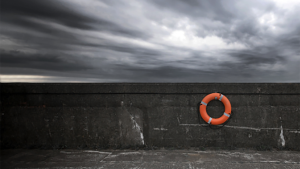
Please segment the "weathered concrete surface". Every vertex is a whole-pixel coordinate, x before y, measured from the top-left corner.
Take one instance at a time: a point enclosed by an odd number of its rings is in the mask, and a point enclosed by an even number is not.
[[[168,168],[192,169],[221,168],[231,169],[238,168],[248,169],[259,168],[273,169],[274,168],[283,168],[296,169],[300,168],[300,153],[291,151],[269,151],[265,152],[245,150],[225,151],[207,151],[177,150],[173,151],[167,150],[145,151],[114,151],[108,150],[104,151],[86,150],[18,150],[3,150],[1,153],[1,167],[6,168],[103,168],[112,169],[131,168],[140,169],[145,168],[149,169]]]
[[[244,148],[255,148],[260,150],[279,149],[300,150],[300,83],[286,84],[160,84],[47,84],[24,84],[1,84],[1,148],[81,148],[79,149],[146,147],[146,148],[165,147],[181,148],[190,147],[215,147],[223,149]],[[232,117],[224,127],[215,129],[208,127],[199,115],[198,104],[208,93],[219,92],[227,96],[232,106]],[[221,102],[213,101],[208,104],[207,111],[211,117],[220,117],[225,109]]]

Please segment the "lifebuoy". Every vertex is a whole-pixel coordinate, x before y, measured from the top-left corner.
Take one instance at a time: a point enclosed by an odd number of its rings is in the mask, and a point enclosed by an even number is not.
[[[227,97],[219,93],[212,93],[208,95],[201,101],[200,108],[200,114],[204,121],[205,121],[209,124],[214,125],[218,125],[222,124],[228,120],[231,114],[231,106],[230,102]],[[221,101],[224,105],[225,107],[225,111],[223,115],[219,118],[215,119],[216,118],[211,118],[207,113],[206,108],[209,102],[213,100],[217,100]]]

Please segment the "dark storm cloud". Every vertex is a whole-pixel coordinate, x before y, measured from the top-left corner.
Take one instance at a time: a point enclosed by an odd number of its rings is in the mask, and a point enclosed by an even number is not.
[[[64,25],[73,28],[81,29],[86,30],[93,30],[102,31],[110,33],[139,38],[142,37],[149,37],[149,35],[145,33],[135,30],[128,29],[110,21],[106,19],[100,18],[95,18],[91,16],[85,15],[71,8],[68,4],[58,0],[45,1],[35,0],[17,1],[19,0],[1,0],[1,15],[2,13],[1,21],[6,22],[28,28],[33,29],[47,33],[54,34],[59,32],[50,26],[45,26],[35,22],[33,19],[39,19],[45,22],[52,22]]]
[[[8,75],[36,75],[58,77],[53,80],[63,81],[66,79],[95,82],[274,82],[299,81],[300,30],[299,11],[294,8],[287,10],[273,1],[260,1],[216,0],[212,1],[200,0],[174,0],[124,1],[107,0],[101,1],[53,0],[49,1],[35,0],[18,1],[14,0],[2,0],[1,5],[1,44],[0,48],[1,56],[1,73]]]
[[[279,56],[277,51],[268,51],[263,53],[255,51],[256,50],[243,50],[239,51],[228,53],[231,56],[235,58],[233,59],[239,61],[239,65],[240,64],[243,66],[248,65],[267,64],[274,64],[278,62],[281,63],[286,60],[285,59],[283,56]]]
[[[234,11],[230,11],[230,9],[223,8],[225,4],[229,5],[235,2],[233,1],[223,1],[215,0],[217,1],[197,0],[179,0],[175,1],[171,0],[163,0],[165,1],[157,0],[153,0],[154,4],[156,4],[158,8],[162,9],[162,10],[166,9],[167,10],[173,11],[179,15],[190,16],[188,17],[197,18],[207,18],[223,22],[230,22],[234,16]]]
[[[120,35],[125,37],[134,38],[142,38],[147,39],[151,37],[151,35],[146,32],[144,32],[136,30],[131,30],[133,29],[123,27],[117,24],[111,22],[107,20],[102,19],[97,21],[95,27],[96,30],[105,32],[113,34]]]
[[[129,46],[125,44],[122,46],[112,45],[114,44],[106,45],[96,45],[95,43],[95,47],[101,47],[99,48],[109,49],[111,50],[129,54],[134,55],[137,57],[139,56],[143,57],[152,56],[160,56],[161,54],[162,53],[156,50],[153,50],[145,48],[137,47],[133,46]]]
[[[23,18],[19,19],[15,19],[9,20],[15,24],[12,25],[18,25],[20,26],[14,29],[11,29],[9,25],[5,26],[2,27],[1,32],[6,36],[14,39],[24,44],[25,45],[31,45],[39,48],[40,49],[45,49],[45,48],[54,50],[67,49],[69,44],[73,44],[79,41],[80,41],[77,37],[77,36],[67,31],[57,29],[46,24],[33,22],[26,18]],[[1,20],[4,21],[6,20]]]
[[[90,65],[83,61],[85,59],[83,58],[78,59],[77,57],[64,55],[65,54],[58,54],[54,55],[50,54],[41,54],[43,53],[35,54],[27,54],[23,52],[17,51],[5,51],[1,50],[1,66],[6,67],[22,68],[26,68],[50,70],[54,70],[59,72],[62,71],[77,71],[91,69]]]
[[[38,33],[42,33],[45,35],[49,36],[49,38],[54,36],[55,37],[67,38],[69,38],[67,39],[76,37],[71,33],[67,31],[63,31],[53,27],[49,26],[49,24],[45,23],[40,23],[35,21],[31,18],[25,17],[11,17],[7,16],[4,18],[0,20],[3,22],[9,23],[12,25],[16,25],[22,28],[22,29],[34,31]],[[4,33],[8,33],[13,32],[8,27],[4,27],[4,30],[1,31]],[[13,36],[14,31],[13,33],[9,36]]]
[[[60,23],[67,26],[83,29],[89,29],[92,27],[88,24],[94,21],[92,18],[79,14],[68,7],[67,5],[55,0],[48,1],[32,0],[21,1],[17,0],[1,0],[1,12],[4,18],[7,16],[22,17],[29,17],[42,19]]]

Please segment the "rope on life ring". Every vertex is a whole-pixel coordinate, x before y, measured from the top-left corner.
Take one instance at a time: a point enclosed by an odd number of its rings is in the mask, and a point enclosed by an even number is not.
[[[227,97],[219,93],[212,93],[208,95],[201,101],[200,106],[200,114],[204,121],[208,123],[209,124],[214,125],[218,125],[222,124],[228,120],[231,114],[231,106],[230,102]],[[221,101],[224,105],[225,107],[225,111],[223,115],[219,118],[211,118],[207,113],[206,108],[209,102],[213,100],[217,100]]]

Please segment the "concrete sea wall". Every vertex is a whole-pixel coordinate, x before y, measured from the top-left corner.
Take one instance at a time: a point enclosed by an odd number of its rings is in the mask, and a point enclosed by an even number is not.
[[[1,83],[1,148],[98,148],[161,147],[184,148],[192,147],[239,148],[250,148],[267,149],[274,148],[283,149],[300,150],[300,83],[287,84],[271,83],[187,83],[149,83],[87,84],[61,84],[49,83],[45,84],[7,83]],[[208,126],[199,115],[199,104],[206,95],[214,92],[220,92],[230,100],[232,107],[232,116],[224,126]],[[218,101],[212,101],[208,104],[207,111],[210,116],[216,118],[221,116],[225,110],[222,103]]]

